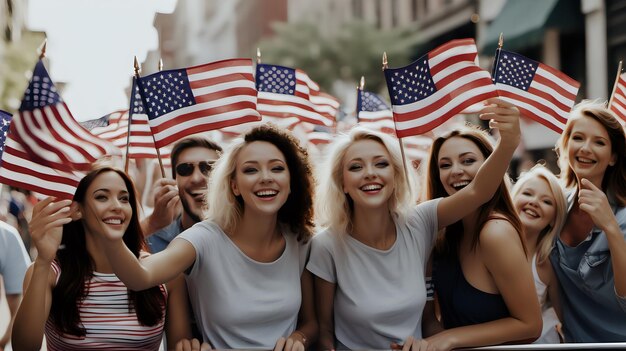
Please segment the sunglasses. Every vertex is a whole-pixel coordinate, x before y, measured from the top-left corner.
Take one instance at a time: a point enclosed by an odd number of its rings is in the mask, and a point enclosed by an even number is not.
[[[195,163],[191,162],[183,163],[178,164],[175,169],[178,176],[182,176],[184,177],[189,176],[193,173],[196,166],[197,165],[202,175],[208,176],[212,170],[214,161],[202,161]]]

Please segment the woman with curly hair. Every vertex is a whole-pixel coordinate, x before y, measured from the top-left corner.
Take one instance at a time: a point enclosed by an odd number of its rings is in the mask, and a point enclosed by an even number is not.
[[[312,173],[306,152],[292,135],[271,125],[256,127],[234,142],[216,164],[209,183],[208,200],[208,218],[180,234],[166,249],[143,260],[137,260],[124,246],[119,236],[106,235],[106,254],[113,263],[114,272],[133,290],[142,290],[160,284],[185,271],[191,301],[198,327],[206,342],[219,349],[270,349],[303,350],[316,338],[317,328],[313,304],[312,277],[304,272],[313,226],[312,194],[313,190]]]

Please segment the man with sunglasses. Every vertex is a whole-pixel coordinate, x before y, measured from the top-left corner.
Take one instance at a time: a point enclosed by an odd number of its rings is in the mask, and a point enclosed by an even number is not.
[[[182,213],[173,222],[150,235],[147,240],[153,253],[162,251],[180,233],[203,219],[204,203],[208,188],[208,179],[214,163],[221,156],[222,149],[219,145],[202,137],[188,137],[177,142],[174,146],[171,153],[172,173],[178,193],[178,197],[182,206]],[[170,194],[176,189],[166,184],[163,191],[156,190],[156,197],[163,197],[165,201],[155,201],[155,204],[162,203],[173,203],[176,195]]]

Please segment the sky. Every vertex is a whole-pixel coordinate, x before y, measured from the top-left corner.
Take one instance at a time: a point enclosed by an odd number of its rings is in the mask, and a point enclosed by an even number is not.
[[[67,83],[62,96],[75,118],[80,121],[97,118],[116,110],[128,108],[128,100],[125,91],[130,84],[133,73],[133,57],[137,56],[140,63],[145,59],[148,51],[156,49],[158,45],[158,34],[153,25],[155,12],[172,13],[177,0],[31,0],[28,4],[27,25],[28,29],[46,32],[48,67],[52,80]]]

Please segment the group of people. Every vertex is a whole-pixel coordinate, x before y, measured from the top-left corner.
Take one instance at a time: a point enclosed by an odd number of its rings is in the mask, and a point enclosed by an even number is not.
[[[508,343],[599,342],[626,342],[626,148],[623,128],[611,112],[599,103],[582,103],[574,108],[558,144],[560,180],[540,164],[521,177],[511,190],[506,170],[520,139],[519,112],[515,106],[493,98],[480,114],[500,136],[494,146],[488,133],[469,126],[436,138],[418,174],[404,166],[397,140],[389,136],[358,127],[335,139],[322,165],[313,167],[305,150],[289,132],[270,125],[255,127],[224,149],[199,137],[182,140],[172,150],[173,180],[159,180],[155,189],[155,210],[142,221],[133,183],[128,175],[112,167],[100,166],[80,181],[73,201],[49,198],[36,204],[29,227],[38,255],[26,274],[23,299],[13,327],[12,342],[15,350],[39,350],[46,335],[48,350],[107,349],[157,350],[165,332],[168,350],[247,349],[304,350],[315,345],[319,350],[360,349],[443,350]]]

